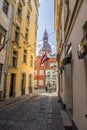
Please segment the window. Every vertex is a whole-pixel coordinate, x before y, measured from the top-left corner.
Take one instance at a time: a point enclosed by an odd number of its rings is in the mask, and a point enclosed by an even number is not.
[[[30,59],[30,67],[33,67],[33,56],[31,56]]]
[[[43,85],[43,80],[39,80],[39,85]]]
[[[25,36],[26,41],[28,41],[28,29],[26,27],[26,31]]]
[[[5,14],[7,15],[8,13],[8,9],[9,5],[6,0],[4,0],[3,3],[2,8]]]
[[[30,19],[30,16],[28,14],[27,17],[28,23]]]
[[[23,61],[25,64],[27,61],[27,52],[28,51],[24,50]]]
[[[5,39],[6,32],[0,25],[0,45],[2,45],[4,43]]]
[[[22,8],[20,4],[19,3],[18,12],[18,16],[21,20],[22,16]]]
[[[27,42],[28,40],[28,33],[25,33],[25,38]]]
[[[15,36],[15,40],[18,44],[19,41],[20,33],[20,28],[16,27]]]
[[[50,77],[50,72],[47,72],[47,77]]]
[[[56,67],[56,63],[50,63],[50,67]]]
[[[13,51],[13,56],[12,65],[15,69],[17,66],[18,53],[17,51]]]
[[[53,85],[56,85],[56,83],[57,82],[53,81]]]
[[[2,64],[0,64],[0,83],[1,85],[2,73]]]
[[[50,81],[47,81],[47,85],[51,84],[50,83]]]
[[[44,70],[40,70],[39,74],[42,75],[44,75]]]
[[[30,12],[28,10],[27,15],[27,22],[29,25],[30,19]]]
[[[55,77],[55,72],[53,72],[53,77]]]

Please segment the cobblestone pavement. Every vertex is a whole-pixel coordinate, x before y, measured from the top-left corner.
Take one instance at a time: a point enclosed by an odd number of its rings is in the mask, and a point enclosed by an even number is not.
[[[22,100],[19,102],[14,103],[10,105],[4,107],[0,109],[0,130],[64,130],[61,117],[60,114],[61,107],[60,105],[57,101],[57,97],[55,95],[51,94],[46,94],[41,93],[41,94],[36,95],[32,97],[28,97],[24,100]]]

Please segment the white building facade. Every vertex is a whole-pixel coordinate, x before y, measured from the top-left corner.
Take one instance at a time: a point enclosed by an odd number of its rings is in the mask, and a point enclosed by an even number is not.
[[[56,90],[57,88],[57,72],[54,71],[54,69],[46,69],[46,84],[49,88],[49,84],[52,90]]]
[[[87,130],[87,12],[87,0],[63,0],[59,1],[55,0],[55,29],[58,30],[56,34],[57,38],[57,52],[59,57],[57,57],[58,59],[59,79],[58,81],[59,81],[60,96],[65,108],[70,116],[71,120],[72,120],[74,129],[79,130]],[[59,17],[58,15],[59,13]],[[57,23],[58,21],[58,25]]]

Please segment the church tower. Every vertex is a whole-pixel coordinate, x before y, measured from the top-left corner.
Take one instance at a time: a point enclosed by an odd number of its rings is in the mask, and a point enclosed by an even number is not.
[[[39,52],[39,56],[41,56],[46,53],[48,57],[49,56],[50,58],[51,52],[51,47],[49,43],[48,42],[48,34],[46,28],[44,33],[43,40],[43,46],[41,50]]]
[[[49,85],[56,89],[56,85],[57,73],[55,76],[54,71],[54,66],[56,63],[56,57],[51,54],[52,51],[51,48],[50,44],[48,42],[48,34],[46,28],[43,35],[43,43],[42,43],[43,45],[40,51],[39,52],[39,56],[36,57],[34,67],[34,74],[35,72],[34,80],[34,84],[35,88],[41,89],[45,89],[45,86]],[[43,54],[45,54],[47,55],[48,58],[49,56],[49,60],[45,62],[42,64],[41,63],[41,59]],[[49,75],[49,79],[48,77]],[[56,78],[53,78],[54,77]]]

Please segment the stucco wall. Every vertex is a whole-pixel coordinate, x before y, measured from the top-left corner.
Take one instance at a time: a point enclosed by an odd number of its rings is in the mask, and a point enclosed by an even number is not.
[[[82,28],[87,19],[87,0],[84,0],[84,1],[80,9],[75,23],[69,39],[68,43],[72,43],[72,50],[73,66],[73,119],[75,123],[79,129],[80,130],[87,130],[87,119],[85,118],[85,114],[87,114],[86,104],[87,104],[86,100],[87,90],[86,92],[87,88],[86,82],[85,71],[85,66],[84,59],[79,60],[78,58],[77,51],[78,44],[79,44],[83,36]]]

